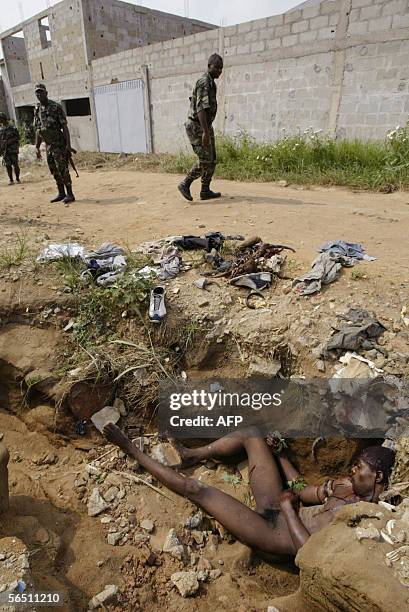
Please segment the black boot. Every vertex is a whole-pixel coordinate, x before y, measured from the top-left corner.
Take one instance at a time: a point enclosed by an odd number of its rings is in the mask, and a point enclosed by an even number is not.
[[[179,191],[185,199],[189,201],[193,201],[193,198],[190,191],[190,187],[193,181],[188,177],[186,177],[178,186]]]
[[[58,195],[49,202],[53,203],[58,202],[64,200],[64,199],[66,196],[64,186],[64,184],[57,183],[58,191]]]
[[[66,188],[67,195],[66,196],[63,201],[64,201],[64,204],[68,204],[73,202],[75,201],[75,197],[72,190],[72,186],[71,185],[67,185]]]
[[[219,198],[221,197],[221,193],[219,192],[214,192],[210,190],[210,185],[207,185],[202,183],[202,186],[200,194],[200,199],[203,200],[207,200]]]

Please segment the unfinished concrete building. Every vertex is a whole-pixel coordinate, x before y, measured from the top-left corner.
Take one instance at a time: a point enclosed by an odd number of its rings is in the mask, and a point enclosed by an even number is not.
[[[0,103],[7,107],[6,101],[7,97],[13,102],[7,106],[10,116],[20,122],[32,121],[35,103],[34,86],[36,82],[45,82],[51,98],[62,103],[67,113],[74,147],[83,150],[95,150],[99,148],[95,113],[91,61],[108,55],[213,29],[212,25],[115,0],[63,0],[63,1],[0,35],[5,65],[4,96],[0,95]],[[125,97],[125,108],[132,100],[132,96]]]

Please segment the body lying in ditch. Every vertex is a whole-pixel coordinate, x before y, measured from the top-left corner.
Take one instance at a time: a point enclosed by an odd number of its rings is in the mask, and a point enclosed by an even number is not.
[[[256,510],[251,509],[223,491],[182,475],[172,468],[164,466],[138,449],[116,425],[108,424],[103,430],[108,440],[136,459],[151,475],[171,490],[195,503],[212,516],[240,541],[257,551],[273,555],[295,555],[311,535],[331,522],[336,511],[344,505],[360,501],[377,502],[386,485],[393,466],[394,453],[389,449],[378,446],[365,449],[355,462],[349,475],[335,480],[328,480],[321,485],[308,485],[297,494],[290,490],[284,490],[280,467],[287,481],[298,479],[299,474],[288,458],[284,450],[274,456],[268,440],[257,436],[257,432],[247,430],[224,437],[208,445],[194,449],[179,448],[182,460],[181,468],[189,467],[207,459],[222,459],[246,451],[249,464],[249,482],[256,504]],[[304,506],[299,508],[300,501]]]

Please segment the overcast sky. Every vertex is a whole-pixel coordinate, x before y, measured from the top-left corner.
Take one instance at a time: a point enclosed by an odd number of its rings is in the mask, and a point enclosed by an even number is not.
[[[189,17],[220,25],[222,19],[224,26],[281,13],[301,3],[301,0],[188,0],[150,0],[136,1],[128,0],[133,4],[137,4],[175,14],[184,15],[186,4],[189,9]],[[0,0],[1,7],[0,16],[0,32],[12,27],[21,21],[27,19],[51,5],[57,4],[51,0]]]

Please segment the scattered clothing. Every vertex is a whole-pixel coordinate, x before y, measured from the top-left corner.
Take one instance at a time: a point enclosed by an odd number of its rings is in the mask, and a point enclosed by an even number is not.
[[[330,251],[346,257],[352,258],[358,260],[374,261],[376,258],[370,256],[366,254],[362,244],[358,243],[354,243],[346,242],[342,240],[337,240],[335,241],[329,241],[325,243],[319,248],[319,252],[325,252]]]
[[[163,258],[160,263],[161,267],[161,271],[157,274],[160,280],[166,280],[174,278],[178,275],[181,270],[182,258],[180,253],[178,249],[173,249],[170,253]]]
[[[271,273],[267,272],[263,272],[259,273],[255,273],[243,275],[234,278],[230,280],[230,284],[236,286],[242,286],[250,288],[250,289],[260,291],[270,286],[272,281],[272,277]]]
[[[85,260],[86,252],[84,248],[77,243],[64,243],[60,244],[51,244],[43,250],[41,254],[37,257],[37,261],[43,263],[43,262],[52,261],[65,258]]]
[[[342,267],[350,267],[354,266],[354,260],[350,258],[331,251],[327,251],[320,254],[313,262],[310,271],[300,277],[296,278],[293,282],[293,286],[300,295],[310,295],[321,290],[322,285],[330,284],[336,280]]]
[[[361,349],[366,350],[370,350],[374,348],[378,337],[384,332],[386,328],[366,311],[359,308],[351,308],[342,318],[348,321],[342,325],[332,337],[327,344],[326,349],[331,350],[340,349],[354,351]]]

